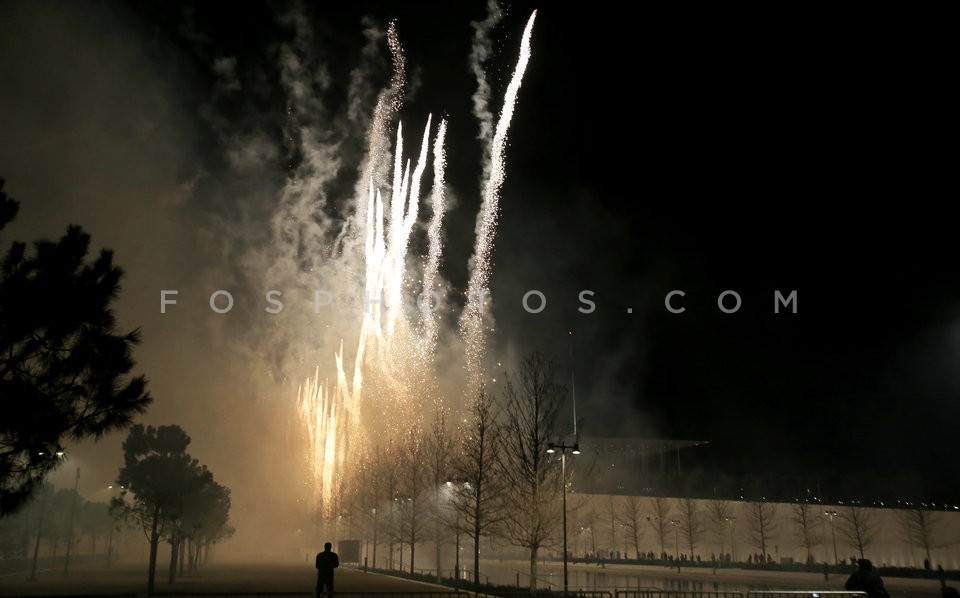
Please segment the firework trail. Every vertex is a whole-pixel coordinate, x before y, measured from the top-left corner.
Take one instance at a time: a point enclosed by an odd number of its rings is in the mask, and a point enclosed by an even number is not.
[[[344,474],[377,439],[398,438],[419,426],[423,399],[439,398],[435,360],[439,334],[439,315],[434,312],[439,294],[443,218],[446,211],[445,181],[447,121],[442,118],[434,135],[432,116],[427,118],[414,164],[405,154],[402,124],[398,124],[391,158],[389,127],[402,103],[405,61],[393,23],[386,34],[395,68],[390,87],[380,94],[367,135],[367,156],[360,169],[363,181],[358,183],[353,216],[347,220],[334,245],[343,249],[332,256],[321,274],[344,277],[350,272],[362,272],[363,308],[358,316],[352,364],[352,377],[346,373],[349,361],[342,339],[335,354],[336,382],[331,391],[319,368],[298,388],[298,412],[308,444],[313,502],[325,516],[333,512],[338,495],[349,482]],[[470,300],[461,319],[461,333],[465,343],[471,385],[482,378],[481,361],[485,340],[481,320],[483,305],[472,300],[477,290],[487,287],[499,194],[505,176],[504,157],[507,135],[521,81],[529,58],[534,12],[524,31],[519,60],[505,95],[504,106],[486,152],[476,247],[471,269]],[[427,229],[427,254],[421,262],[407,260],[410,241],[419,218],[423,175],[432,164],[432,189],[428,195],[432,213]],[[419,293],[420,309],[407,309],[401,298]],[[387,191],[387,165],[393,162],[392,183]],[[317,183],[305,185],[307,189],[318,189]],[[357,247],[358,259],[350,248]]]
[[[422,290],[425,300],[431,301],[431,309],[421,309],[422,329],[420,351],[421,359],[425,359],[435,350],[438,337],[438,327],[436,309],[440,299],[439,294],[432,296],[439,274],[440,256],[442,248],[441,231],[445,212],[447,207],[444,186],[434,183],[431,199],[433,214],[428,229],[428,249],[427,262],[424,269]],[[446,120],[442,120],[435,140],[433,165],[434,171],[434,181],[444,181],[446,161],[444,145],[447,125]]]
[[[460,323],[461,333],[465,343],[469,396],[476,396],[482,387],[483,373],[483,357],[486,345],[486,337],[483,320],[486,309],[485,297],[488,293],[491,264],[490,259],[494,243],[499,207],[500,191],[506,175],[504,156],[507,137],[522,79],[531,55],[530,43],[536,12],[535,10],[528,21],[523,33],[519,59],[505,95],[503,108],[490,145],[489,163],[484,169],[487,174],[482,184],[482,202],[477,222],[476,241],[468,288],[467,303]]]

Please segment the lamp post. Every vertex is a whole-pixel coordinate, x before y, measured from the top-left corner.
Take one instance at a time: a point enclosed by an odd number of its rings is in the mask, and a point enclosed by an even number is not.
[[[459,586],[460,572],[460,519],[460,515],[458,511],[456,515],[455,534],[455,574],[454,578],[455,582],[455,588]]]
[[[839,513],[835,510],[825,510],[824,515],[828,517],[830,524],[832,535],[833,546],[835,559],[835,564],[839,563],[836,540],[835,532],[834,519]]]
[[[74,494],[71,498],[67,543],[66,550],[63,573],[67,576],[71,550],[71,546],[73,537],[74,519],[76,504],[78,497],[78,488],[80,476],[80,468],[78,467],[76,471]]]
[[[563,518],[563,565],[564,587],[564,593],[568,593],[568,565],[567,542],[567,518],[566,495],[565,455],[568,449],[572,455],[580,455],[579,442],[574,442],[571,446],[562,442],[558,443],[548,443],[547,454],[554,454],[559,450],[561,455]],[[531,580],[531,585],[535,586],[535,580]]]
[[[377,566],[376,556],[377,546],[378,517],[378,511],[376,507],[372,507],[372,512],[374,521],[373,538],[372,565],[375,570]]]
[[[107,555],[106,568],[109,569],[111,565],[112,557],[114,549],[113,546],[113,538],[114,532],[117,526],[117,521],[113,513],[108,511],[110,519],[110,529],[108,537]],[[114,485],[109,485],[107,490],[114,490]],[[122,491],[126,490],[124,486],[120,484],[119,489]],[[117,494],[113,493],[113,497],[115,498]]]
[[[44,486],[41,484],[40,491],[40,499],[38,523],[36,539],[34,550],[31,572],[31,574],[27,581],[36,581],[36,574],[39,548],[43,527],[43,521],[46,505],[46,495]]]
[[[732,553],[732,561],[735,562],[737,561],[737,556],[735,538],[735,525],[736,517],[727,517],[724,521],[729,522],[730,526],[731,551]]]
[[[446,486],[451,489],[451,502],[455,516],[454,528],[455,534],[455,555],[454,588],[458,590],[461,572],[460,556],[461,550],[460,543],[461,521],[461,508],[463,496],[464,488],[469,488],[469,482],[463,481],[447,481]],[[439,563],[438,565],[438,576],[439,574]]]
[[[40,541],[42,533],[43,521],[46,505],[46,495],[44,491],[44,485],[42,482],[40,488],[41,495],[40,508],[40,512],[38,520],[38,526],[30,577],[29,576],[28,581],[36,581],[36,573]],[[53,453],[57,459],[62,459],[65,454],[64,450],[59,446]],[[39,451],[38,456],[50,458],[52,456],[44,451]],[[79,480],[79,467],[76,474]]]
[[[668,521],[675,529],[675,555],[678,572],[680,571],[679,542],[679,532],[680,520],[675,519]]]

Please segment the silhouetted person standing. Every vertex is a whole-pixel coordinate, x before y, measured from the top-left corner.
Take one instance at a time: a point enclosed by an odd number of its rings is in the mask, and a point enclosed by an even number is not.
[[[960,593],[958,593],[957,589],[946,585],[946,575],[942,565],[938,565],[938,574],[941,586],[941,595],[945,598],[956,598],[960,597]]]
[[[322,595],[325,587],[328,596],[333,596],[334,590],[334,569],[339,568],[339,561],[337,553],[331,551],[332,544],[328,542],[324,544],[324,550],[316,555],[316,567],[318,573],[316,594],[318,598]]]
[[[845,589],[849,591],[861,591],[867,593],[870,598],[889,598],[881,577],[868,559],[858,559],[858,570],[852,574],[845,584]]]

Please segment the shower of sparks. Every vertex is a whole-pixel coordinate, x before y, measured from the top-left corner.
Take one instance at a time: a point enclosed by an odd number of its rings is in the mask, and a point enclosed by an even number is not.
[[[432,117],[427,118],[415,164],[404,155],[402,123],[397,125],[393,162],[392,185],[389,190],[381,189],[383,166],[390,163],[390,123],[401,106],[406,61],[392,22],[387,37],[395,68],[390,87],[380,95],[367,136],[367,157],[361,166],[363,197],[354,207],[354,226],[359,225],[362,251],[364,305],[359,314],[351,377],[347,374],[343,341],[335,355],[337,379],[332,391],[318,369],[298,390],[298,413],[308,444],[313,504],[327,517],[337,508],[336,501],[350,481],[346,472],[359,471],[359,456],[383,438],[401,438],[421,425],[422,405],[433,406],[440,403],[435,365],[440,319],[438,303],[443,297],[439,268],[441,262],[443,217],[447,207],[444,189],[446,122],[444,118],[431,138]],[[530,58],[530,40],[535,12],[524,30],[519,60],[505,95],[504,104],[489,150],[491,163],[485,166],[475,254],[471,261],[470,299],[460,321],[470,385],[481,379],[485,337],[481,320],[483,305],[473,299],[488,284],[499,194],[505,175],[504,155],[507,135],[523,73]],[[420,212],[422,176],[432,162],[432,189],[428,197],[432,215],[426,228],[427,252],[424,260],[408,260],[408,251]],[[418,307],[407,306],[402,299],[419,295]]]
[[[501,115],[497,122],[490,150],[490,162],[487,176],[482,185],[482,203],[476,230],[476,241],[471,274],[468,286],[467,304],[460,322],[461,333],[465,343],[468,386],[469,396],[476,396],[482,386],[483,374],[483,358],[486,347],[486,337],[483,320],[486,312],[486,298],[491,270],[490,258],[494,244],[499,208],[500,191],[506,175],[505,154],[507,137],[521,83],[531,54],[530,43],[536,12],[535,10],[528,21],[523,34],[519,59],[506,92]]]

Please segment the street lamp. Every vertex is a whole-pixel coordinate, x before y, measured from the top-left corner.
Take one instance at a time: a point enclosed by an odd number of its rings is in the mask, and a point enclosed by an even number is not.
[[[36,574],[40,542],[43,526],[43,522],[46,506],[46,494],[44,491],[44,482],[41,482],[40,489],[40,499],[38,524],[37,533],[31,570],[31,574],[27,581],[36,581]],[[55,455],[56,459],[63,459],[65,454],[63,449],[59,445],[51,456],[44,451],[39,451],[38,455],[49,459]],[[79,479],[79,467],[77,474]]]
[[[675,527],[675,555],[678,572],[680,571],[679,544],[679,532],[680,520],[673,519],[668,522]]]
[[[461,577],[461,545],[460,541],[462,524],[461,519],[461,508],[468,503],[462,502],[467,498],[466,491],[473,491],[469,481],[446,481],[447,488],[453,488],[451,502],[453,506],[455,517],[454,529],[455,531],[455,567],[454,576],[455,588],[458,588]],[[479,569],[476,563],[479,559],[475,559],[475,577],[479,577]],[[480,500],[474,495],[471,499]],[[438,575],[439,573],[439,563],[438,565]]]
[[[36,581],[36,575],[39,548],[43,527],[43,522],[46,506],[46,494],[44,485],[41,484],[40,489],[40,499],[38,523],[36,539],[34,550],[31,573],[31,574],[27,581]]]
[[[834,519],[839,513],[835,510],[825,510],[824,515],[828,517],[830,524],[831,529],[835,560],[835,564],[839,564],[834,523]]]
[[[77,500],[79,496],[78,491],[80,476],[80,469],[78,466],[76,473],[74,492],[71,498],[67,543],[64,564],[63,574],[67,576],[71,551],[71,547],[73,539],[74,523],[74,518]],[[58,451],[58,456],[62,455],[62,451]]]
[[[459,585],[460,563],[460,511],[456,504],[454,505],[455,519],[455,558],[454,585],[456,589]],[[454,482],[449,480],[445,482],[448,488],[454,488]],[[438,573],[438,580],[440,577],[440,566],[438,561],[437,565]],[[459,490],[460,486],[458,483],[457,490]],[[457,495],[451,495],[455,497]]]
[[[112,557],[114,549],[113,544],[113,536],[117,526],[117,519],[113,512],[109,511],[108,512],[110,519],[110,529],[108,537],[107,556],[106,568],[109,569],[111,565]],[[126,490],[123,485],[119,485],[118,487],[122,494]],[[111,484],[106,489],[113,491],[115,486]],[[116,492],[111,492],[113,498],[116,498]],[[111,499],[111,505],[114,503]]]
[[[563,563],[564,585],[564,593],[568,593],[568,565],[567,542],[567,518],[566,495],[565,455],[568,449],[572,455],[580,455],[579,442],[568,445],[562,442],[556,443],[548,443],[547,454],[554,454],[559,450],[561,454],[562,478],[563,522]],[[531,580],[531,584],[535,586],[535,580]]]
[[[378,515],[378,511],[376,507],[372,507],[373,521],[373,551],[372,558],[373,556],[372,565],[375,570],[377,566],[376,554],[377,548]]]
[[[732,550],[732,561],[735,562],[737,561],[737,555],[735,537],[735,525],[736,517],[726,517],[724,521],[729,522],[730,526],[731,552]]]

